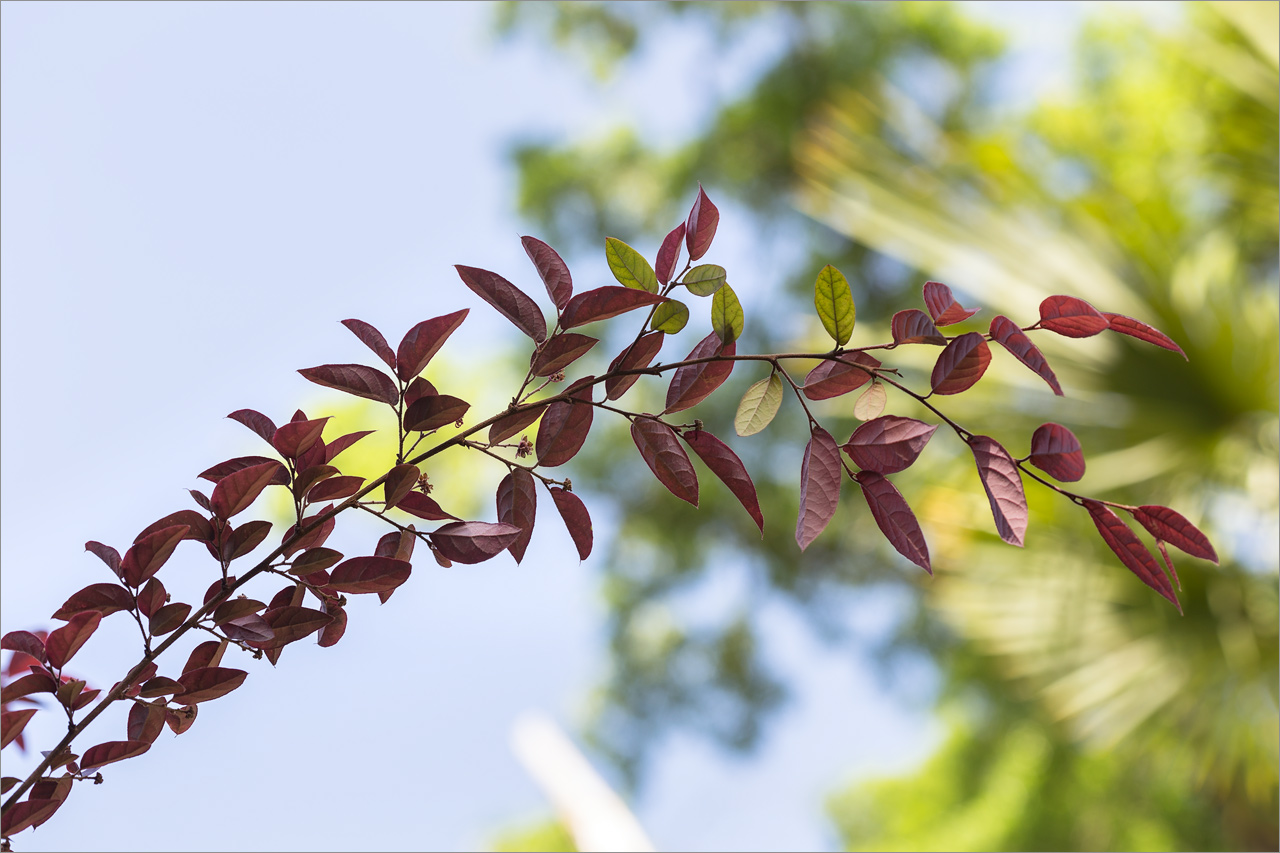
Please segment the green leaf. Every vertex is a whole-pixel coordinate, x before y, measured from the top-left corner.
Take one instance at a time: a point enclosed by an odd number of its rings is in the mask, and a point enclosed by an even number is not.
[[[606,255],[608,264],[616,279],[626,287],[657,293],[659,286],[655,272],[647,260],[637,251],[622,241],[609,236],[606,240]]]
[[[687,272],[680,283],[685,285],[690,292],[698,296],[709,296],[717,292],[726,282],[727,273],[722,266],[710,264],[705,264],[694,267]]]
[[[739,405],[734,422],[735,430],[739,436],[750,436],[762,431],[772,420],[779,410],[783,397],[783,382],[776,372],[754,384],[746,391]]]
[[[713,299],[711,315],[713,329],[720,338],[726,345],[735,341],[741,336],[744,326],[744,314],[736,295],[730,286],[726,284],[716,291]]]
[[[884,410],[887,400],[887,394],[882,384],[874,380],[870,387],[861,394],[854,407],[854,415],[858,420],[866,421],[879,417]]]
[[[683,302],[672,299],[659,305],[655,311],[651,323],[652,329],[671,334],[681,331],[687,323],[689,318],[689,309]]]
[[[838,346],[842,346],[849,341],[855,324],[855,307],[850,287],[845,277],[833,266],[827,265],[819,273],[815,286],[815,306],[825,329],[833,338]]]

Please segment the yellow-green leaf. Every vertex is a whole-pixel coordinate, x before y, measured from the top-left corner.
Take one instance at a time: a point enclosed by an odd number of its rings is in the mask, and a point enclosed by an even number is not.
[[[744,314],[736,295],[730,286],[726,284],[716,291],[713,299],[711,315],[713,329],[725,345],[737,340],[741,335],[744,327]]]
[[[881,415],[885,408],[887,395],[883,385],[877,381],[873,381],[870,387],[866,389],[855,403],[854,410],[854,416],[858,419],[864,421],[871,420]]]
[[[849,341],[855,324],[855,306],[850,287],[845,277],[833,266],[827,265],[819,273],[815,286],[815,306],[825,329],[833,338],[838,346],[842,346]]]
[[[674,334],[682,330],[688,322],[689,316],[689,309],[685,304],[677,300],[671,299],[659,305],[655,311],[651,323],[652,329],[670,334]]]
[[[772,420],[778,412],[784,395],[782,380],[775,372],[768,377],[754,384],[747,390],[740,402],[734,421],[735,430],[739,436],[750,436],[762,431]]]
[[[655,272],[647,260],[637,251],[622,241],[609,236],[606,240],[606,256],[609,267],[617,280],[626,287],[657,293],[659,286]]]
[[[692,294],[699,296],[709,296],[717,292],[726,282],[727,272],[722,266],[711,264],[705,264],[694,267],[688,271],[681,281]]]

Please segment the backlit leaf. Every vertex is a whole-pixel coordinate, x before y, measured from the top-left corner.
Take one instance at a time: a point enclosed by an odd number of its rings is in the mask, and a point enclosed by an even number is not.
[[[672,494],[696,507],[698,503],[698,480],[687,455],[678,440],[675,431],[662,422],[644,417],[637,417],[631,424],[631,436],[643,459],[657,478]]]
[[[715,475],[725,484],[744,507],[763,535],[763,519],[754,485],[745,467],[739,458],[727,445],[711,434],[702,430],[689,430],[680,434],[684,440]]]
[[[855,430],[843,449],[860,468],[885,475],[901,471],[913,464],[936,430],[938,425],[932,425],[910,418],[888,415],[864,423]]]
[[[1217,563],[1219,562],[1216,552],[1206,535],[1180,514],[1167,507],[1152,505],[1139,506],[1133,516],[1153,537],[1173,545],[1188,554]]]
[[[366,436],[372,434],[372,430],[366,430],[343,435],[331,442],[327,443],[325,450],[325,462],[330,463],[342,452],[361,439]]]
[[[533,375],[541,377],[549,376],[560,371],[589,351],[598,343],[598,339],[575,333],[561,333],[548,340],[545,344],[534,356],[532,365]]]
[[[1075,297],[1057,295],[1046,298],[1040,305],[1040,326],[1067,337],[1080,338],[1093,336],[1109,327],[1109,321],[1090,304]]]
[[[213,621],[217,625],[251,614],[257,614],[266,608],[266,603],[253,599],[236,597],[223,602],[215,608],[213,615]],[[328,550],[326,549],[314,549],[318,550]],[[342,557],[338,553],[338,558]]]
[[[746,391],[739,404],[734,421],[735,430],[739,436],[749,436],[761,432],[777,414],[783,399],[783,384],[781,378],[774,372],[768,377],[755,383]]]
[[[1168,336],[1151,326],[1135,319],[1122,315],[1111,313],[1101,312],[1103,317],[1108,321],[1108,329],[1150,343],[1177,353],[1187,359],[1185,352]]]
[[[449,523],[429,534],[429,538],[437,550],[446,558],[454,562],[469,564],[483,562],[508,548],[522,533],[521,529],[510,524],[471,521]]]
[[[148,751],[151,744],[145,741],[117,741],[100,744],[89,748],[83,755],[79,763],[83,772],[89,773],[105,765],[138,756]]]
[[[416,517],[428,520],[456,520],[457,517],[443,510],[434,499],[418,491],[413,491],[405,495],[398,504],[397,508]]]
[[[230,413],[227,417],[237,421],[251,429],[265,441],[269,443],[276,429],[271,419],[261,413],[251,409],[242,409]]]
[[[404,463],[395,466],[386,474],[383,483],[384,504],[388,509],[396,506],[402,498],[410,492],[417,484],[421,473],[416,465]]]
[[[165,715],[163,704],[155,705],[148,703],[132,703],[128,718],[127,732],[129,740],[147,743],[153,743],[163,730]]]
[[[659,289],[657,277],[649,262],[636,250],[624,242],[609,236],[606,240],[606,259],[612,273],[621,284],[627,287],[646,291],[656,294]]]
[[[316,367],[298,370],[300,374],[313,383],[332,388],[357,396],[385,403],[394,406],[398,400],[398,389],[390,377],[373,368],[357,364],[327,364]]]
[[[213,537],[212,527],[208,519],[192,510],[179,510],[164,517],[154,522],[138,534],[135,538],[135,542],[163,528],[184,525],[190,528],[185,538],[207,541],[211,541]]]
[[[257,614],[247,614],[227,621],[220,626],[222,630],[230,640],[260,645],[269,644],[274,641],[275,633],[263,617]]]
[[[85,549],[94,554],[111,568],[114,573],[121,575],[121,566],[122,560],[117,550],[100,542],[90,540],[85,543]]]
[[[731,344],[741,337],[744,327],[744,314],[739,301],[731,287],[725,283],[713,296],[711,315],[712,325],[715,332],[725,344]]]
[[[231,560],[238,559],[252,552],[268,535],[272,526],[270,522],[258,520],[246,522],[235,530],[226,550],[226,559]]]
[[[499,443],[517,434],[537,420],[547,407],[535,405],[513,412],[490,425],[488,436],[489,442],[493,444]]]
[[[22,801],[15,804],[4,812],[0,826],[0,830],[6,838],[45,821],[61,806],[65,800],[42,798]]]
[[[1175,605],[1181,614],[1182,609],[1169,579],[1159,566],[1150,552],[1128,526],[1106,506],[1098,501],[1085,499],[1084,504],[1104,541],[1126,567],[1136,575],[1146,584]]]
[[[215,515],[219,518],[225,520],[229,519],[250,506],[267,486],[275,480],[281,466],[279,462],[268,462],[245,468],[228,475],[220,480],[214,488],[211,501]]]
[[[553,500],[572,539],[581,560],[585,560],[590,555],[593,545],[593,530],[591,520],[586,507],[576,495],[560,487],[549,487]]]
[[[699,185],[699,192],[686,222],[685,238],[690,260],[695,261],[702,257],[710,247],[718,225],[719,216],[718,210]]]
[[[795,537],[802,551],[826,528],[833,516],[838,504],[842,469],[839,449],[833,437],[823,429],[815,425],[811,431],[811,438],[806,447],[802,463],[801,478],[800,505]]]
[[[392,370],[396,370],[396,356],[382,334],[372,325],[357,319],[348,319],[341,322],[354,334]]]
[[[635,309],[656,304],[665,301],[665,297],[645,291],[618,286],[604,286],[575,295],[565,307],[561,316],[561,327],[567,329],[610,318]]]
[[[231,459],[213,466],[200,474],[199,476],[216,484],[228,475],[253,466],[276,462],[270,458],[259,456],[246,456]],[[277,464],[276,474],[271,483],[273,485],[288,485],[290,481],[287,469],[282,465]],[[179,523],[188,523],[186,520]]]
[[[346,611],[343,607],[326,603],[326,612],[334,617],[333,621],[322,630],[317,644],[323,648],[331,647],[337,643],[345,633],[348,623],[348,617]],[[389,595],[389,591],[383,594]]]
[[[217,667],[202,667],[185,672],[177,679],[184,689],[181,700],[183,705],[191,705],[215,699],[230,693],[242,684],[248,673],[241,670]]]
[[[1062,482],[1075,482],[1082,478],[1085,472],[1085,462],[1079,441],[1069,429],[1057,423],[1046,423],[1037,428],[1032,437],[1028,461],[1054,478]]]
[[[727,278],[727,274],[724,267],[712,264],[706,264],[693,267],[683,276],[680,283],[684,285],[694,295],[704,297],[712,295],[725,285]]]
[[[553,303],[558,310],[563,309],[572,296],[572,281],[569,269],[559,254],[545,242],[530,236],[523,236],[521,240],[526,253],[534,265],[542,280]]]
[[[642,336],[631,346],[618,355],[609,365],[608,372],[612,373],[616,370],[631,370],[640,369],[648,366],[660,350],[664,341],[664,332],[651,332]],[[606,400],[618,400],[639,378],[639,374],[612,376],[605,380]]]
[[[665,237],[659,251],[655,268],[655,273],[659,281],[664,285],[669,283],[677,267],[681,245],[684,239],[686,224],[682,222]]]
[[[302,576],[329,569],[341,561],[344,555],[336,550],[324,547],[317,547],[306,550],[293,559],[292,563],[287,569],[291,574]],[[219,613],[215,612],[215,622],[224,621],[219,618]],[[246,613],[241,612],[226,618],[235,618]]]
[[[45,642],[47,660],[54,669],[61,669],[95,632],[102,618],[102,613],[95,611],[84,611],[72,616],[65,625],[51,632]]]
[[[861,470],[853,477],[858,483],[877,525],[890,543],[899,553],[932,575],[930,560],[926,541],[913,512],[900,493],[886,477],[873,471]]]
[[[905,309],[894,314],[891,323],[891,332],[895,344],[923,343],[937,345],[946,345],[947,339],[936,327],[929,316],[917,309]]]
[[[364,478],[356,476],[345,475],[330,478],[316,484],[306,494],[308,501],[315,503],[347,498],[357,493],[364,485]]]
[[[25,696],[37,693],[53,693],[57,688],[57,683],[47,674],[40,672],[32,672],[3,686],[0,690],[0,702],[7,704]]]
[[[405,429],[413,431],[428,431],[438,429],[462,419],[470,407],[469,403],[459,398],[448,395],[437,394],[419,399],[406,409],[404,417]]]
[[[455,264],[458,274],[468,287],[510,321],[521,331],[540,344],[547,336],[547,327],[545,318],[534,300],[500,275],[486,270]]]
[[[333,617],[318,610],[290,604],[270,607],[262,616],[273,632],[273,640],[263,643],[254,643],[257,647],[265,649],[276,649],[313,635],[331,622]],[[182,698],[184,703],[192,700],[185,693]],[[186,675],[183,679],[185,684]]]
[[[281,455],[288,459],[295,459],[311,447],[321,436],[324,427],[329,417],[325,418],[292,422],[281,427],[273,434],[272,445]]]
[[[1022,548],[1028,521],[1028,509],[1020,473],[1013,459],[999,443],[987,436],[973,436],[969,441],[980,478],[989,500],[997,531],[1003,541]]]
[[[587,402],[559,401],[549,406],[541,421],[535,443],[535,450],[540,466],[556,467],[569,461],[583,446],[591,426],[593,417],[593,407]]]
[[[134,605],[134,596],[125,589],[116,583],[96,583],[85,587],[68,598],[61,608],[51,616],[56,619],[67,620],[77,613],[87,610],[94,610],[106,616],[119,611],[132,609]],[[39,655],[32,655],[43,660],[43,650]],[[8,644],[3,648],[12,648]]]
[[[185,525],[178,525],[158,530],[140,539],[129,548],[121,562],[121,567],[126,583],[133,587],[137,587],[158,572],[171,555],[174,549],[189,534],[189,528]],[[226,478],[224,482],[240,476],[245,472],[239,472]],[[215,506],[219,488],[223,487],[221,482],[214,492]]]
[[[859,397],[855,403],[853,412],[855,417],[860,420],[867,421],[881,415],[887,403],[887,393],[881,383],[873,382]]]
[[[178,680],[162,676],[156,676],[145,681],[140,687],[138,698],[146,699],[178,695],[184,693],[185,689]]]
[[[934,394],[947,395],[961,393],[974,385],[986,371],[991,359],[990,350],[983,336],[975,331],[957,337],[951,341],[939,356],[931,376],[931,386]]]
[[[45,642],[41,637],[31,632],[23,630],[16,630],[4,634],[0,641],[0,649],[8,650],[22,653],[42,664],[46,662]],[[64,616],[59,616],[55,614],[54,618],[67,619],[81,610],[98,608],[84,607],[69,612]],[[131,597],[126,591],[119,587],[111,584],[95,584],[94,586],[105,586],[120,590],[126,596]],[[92,587],[88,587],[68,600],[69,604]],[[14,667],[11,661],[8,671],[12,672]],[[66,610],[68,605],[64,605],[63,609],[59,611]]]
[[[651,328],[657,331],[670,334],[678,333],[686,326],[689,318],[689,309],[685,304],[677,300],[670,299],[656,308],[651,321]]]
[[[930,316],[937,327],[956,324],[976,314],[981,309],[965,309],[956,301],[949,287],[942,283],[930,281],[923,285],[923,297]]]
[[[815,306],[823,326],[838,346],[844,346],[849,340],[854,328],[856,311],[850,287],[846,278],[838,269],[828,264],[819,272],[815,284]]]
[[[807,375],[802,390],[806,397],[815,401],[837,397],[855,390],[870,381],[874,375],[871,371],[881,365],[878,360],[862,352],[856,352],[835,358],[824,360]]]
[[[729,377],[735,362],[728,361],[710,361],[698,364],[682,366],[675,371],[667,392],[665,413],[685,410],[700,402],[716,390]],[[736,344],[723,344],[717,334],[713,332],[694,347],[685,360],[703,359],[719,355],[731,356],[736,354]]]
[[[514,468],[500,482],[496,493],[497,515],[499,522],[510,524],[520,529],[523,533],[507,548],[519,565],[530,541],[534,526],[536,509],[536,493],[534,479],[528,471],[522,468]]]
[[[1063,390],[1042,353],[1019,327],[1009,319],[998,314],[991,322],[989,331],[992,338],[1003,346],[1021,362],[1046,381],[1056,395],[1063,396]]]
[[[148,626],[152,636],[159,636],[169,633],[182,625],[190,613],[192,605],[182,602],[175,602],[160,607],[150,616]]]
[[[405,582],[410,576],[412,566],[409,562],[386,557],[372,556],[365,556],[350,559],[336,566],[330,574],[327,586],[342,593],[356,594],[377,593],[396,588]]]
[[[25,709],[0,713],[0,748],[7,746],[19,736],[32,716],[36,713],[37,709],[33,708]]]
[[[418,376],[454,331],[458,328],[468,315],[470,309],[463,309],[443,316],[430,319],[416,324],[405,334],[398,347],[396,357],[396,366],[397,376],[403,381],[408,381]]]

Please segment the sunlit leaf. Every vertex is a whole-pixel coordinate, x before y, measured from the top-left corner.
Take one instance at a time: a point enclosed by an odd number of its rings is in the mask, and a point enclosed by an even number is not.
[[[327,364],[311,368],[299,369],[299,373],[313,383],[343,391],[350,394],[395,406],[398,400],[398,390],[391,378],[373,368],[357,364]]]
[[[469,309],[464,309],[418,323],[407,332],[398,347],[396,371],[401,381],[408,381],[418,376],[451,335],[462,323],[469,313]]]
[[[670,282],[675,273],[678,262],[681,245],[684,239],[686,224],[682,222],[665,237],[658,253],[655,268],[655,273],[659,281],[664,285]]]
[[[842,448],[860,468],[885,475],[901,471],[913,464],[936,430],[938,425],[932,425],[910,418],[889,415],[870,420],[857,428]]]
[[[967,309],[961,306],[955,299],[949,287],[939,282],[927,281],[923,287],[923,298],[929,313],[935,325],[939,327],[956,324],[976,314],[981,309]]]
[[[917,309],[905,309],[894,314],[891,320],[891,332],[895,344],[924,343],[938,345],[946,345],[947,339],[936,327],[929,316]]]
[[[546,320],[536,302],[513,284],[498,274],[482,269],[461,265],[454,266],[464,284],[510,321],[521,331],[539,344],[547,337]]]
[[[687,219],[685,237],[690,261],[695,261],[701,258],[709,248],[716,232],[719,218],[718,210],[699,185],[698,195]]]
[[[1041,352],[1030,339],[1016,324],[1001,314],[991,320],[989,331],[991,338],[1003,346],[1021,362],[1046,381],[1057,396],[1064,396],[1063,391],[1055,375]]]
[[[1046,423],[1037,428],[1031,440],[1029,462],[1061,482],[1075,482],[1082,478],[1085,472],[1085,462],[1079,441],[1069,429],[1057,423]]]
[[[815,306],[820,319],[825,329],[838,346],[844,346],[850,339],[855,323],[855,305],[849,284],[844,275],[832,265],[826,265],[818,274],[815,284]]]
[[[705,264],[693,267],[682,277],[681,282],[693,295],[704,297],[712,295],[725,285],[727,278],[727,274],[724,267],[712,264]]]
[[[1078,298],[1060,295],[1049,297],[1042,301],[1039,308],[1041,319],[1040,326],[1067,337],[1080,338],[1093,336],[1109,327],[1109,321],[1090,304]]]
[[[811,437],[804,452],[801,473],[800,505],[795,537],[802,551],[827,527],[838,505],[842,468],[839,449],[833,437],[818,425],[811,428]]]
[[[1173,545],[1188,554],[1217,563],[1219,562],[1216,552],[1206,535],[1179,513],[1167,507],[1152,505],[1145,505],[1137,508],[1134,514],[1135,519],[1154,537]]]
[[[534,375],[541,377],[550,376],[562,370],[592,349],[598,343],[598,339],[584,335],[569,332],[557,334],[546,342],[535,354],[531,369]]]
[[[348,319],[341,322],[354,334],[392,370],[396,370],[396,356],[382,334],[372,325],[357,319]]]
[[[521,240],[526,253],[534,265],[542,280],[553,303],[558,310],[562,310],[572,296],[572,281],[569,269],[559,254],[545,242],[530,236],[523,236]]]
[[[1108,321],[1108,329],[1150,343],[1177,353],[1187,359],[1186,353],[1168,336],[1151,326],[1135,319],[1122,315],[1112,313],[1102,312],[1102,316]]]
[[[974,456],[979,476],[988,497],[998,533],[1004,542],[1023,547],[1028,520],[1028,509],[1020,473],[1012,457],[1000,444],[990,437],[974,435],[968,442]]]
[[[606,258],[610,269],[616,279],[626,287],[647,291],[656,294],[660,287],[655,272],[647,260],[636,250],[624,242],[609,236],[606,240]]]
[[[739,301],[731,287],[725,283],[713,296],[711,315],[712,325],[715,332],[725,344],[731,344],[741,337],[744,327],[744,314]]]
[[[682,330],[686,325],[690,316],[688,306],[677,300],[671,299],[656,308],[650,325],[653,330],[669,334],[675,334]]]
[[[1146,584],[1176,606],[1181,614],[1182,609],[1168,577],[1161,569],[1150,552],[1128,526],[1106,506],[1098,501],[1086,499],[1084,504],[1104,541],[1127,568]]]
[[[746,391],[739,404],[734,420],[735,430],[739,436],[750,436],[762,431],[772,420],[779,410],[783,397],[783,382],[776,372],[755,383]]]
[[[983,336],[975,331],[957,337],[951,341],[939,356],[931,376],[931,386],[934,394],[947,395],[960,393],[972,387],[986,371],[991,359],[990,350]]]
[[[840,396],[861,387],[873,378],[872,370],[881,366],[879,361],[863,352],[856,352],[835,358],[829,358],[823,361],[807,375],[802,390],[807,399],[816,401]]]
[[[565,307],[561,316],[561,327],[567,329],[610,318],[635,309],[663,302],[667,298],[646,291],[617,286],[604,286],[575,295]]]
[[[728,361],[708,361],[698,364],[684,365],[676,370],[667,391],[665,414],[691,408],[715,391],[729,377],[735,362]],[[736,352],[736,344],[723,344],[718,334],[713,332],[695,346],[685,360],[708,359],[718,355],[733,356]]]
[[[648,366],[661,349],[665,336],[663,332],[651,332],[642,336],[631,346],[618,355],[609,365],[608,373],[612,373],[616,370],[634,370],[643,368]],[[612,376],[605,380],[606,400],[618,400],[639,378],[639,374]]]
[[[887,393],[883,385],[879,382],[873,382],[859,397],[854,406],[853,413],[855,418],[866,421],[876,418],[882,414],[887,402]]]

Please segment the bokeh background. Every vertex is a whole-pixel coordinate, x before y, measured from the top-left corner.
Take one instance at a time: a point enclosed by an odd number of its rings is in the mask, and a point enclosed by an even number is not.
[[[108,577],[83,541],[125,545],[149,522],[185,505],[199,470],[262,448],[225,414],[248,406],[285,421],[296,407],[352,425],[377,413],[309,385],[294,370],[368,355],[337,320],[358,316],[395,339],[417,321],[468,306],[477,309],[428,371],[435,384],[496,412],[524,357],[516,333],[458,282],[452,263],[488,267],[539,292],[517,236],[534,233],[561,250],[581,287],[607,282],[602,239],[615,235],[651,255],[703,184],[722,212],[711,262],[723,264],[747,311],[745,349],[789,349],[821,339],[810,301],[816,269],[834,262],[854,283],[859,341],[878,341],[927,278],[948,282],[964,302],[1025,319],[1046,294],[1069,293],[1150,322],[1179,340],[1191,360],[1114,337],[1043,343],[1067,398],[1000,356],[977,390],[948,401],[956,418],[1022,452],[1036,424],[1059,420],[1080,435],[1090,467],[1080,491],[1115,501],[1173,505],[1211,534],[1222,565],[1181,559],[1183,618],[1117,564],[1078,508],[1032,488],[1028,547],[1016,551],[995,539],[979,483],[959,442],[938,440],[899,483],[928,535],[938,573],[932,581],[888,549],[851,491],[830,530],[801,556],[791,536],[804,429],[790,407],[760,436],[733,442],[759,485],[769,535],[762,541],[739,506],[710,480],[693,514],[649,477],[621,427],[602,420],[569,473],[594,513],[597,550],[584,564],[545,505],[527,559],[443,570],[425,563],[385,607],[360,601],[338,647],[291,646],[274,672],[262,661],[236,694],[203,707],[193,731],[106,771],[106,785],[78,789],[53,822],[20,838],[23,850],[548,848],[569,840],[508,746],[519,713],[539,708],[574,734],[663,849],[1276,849],[1277,840],[1277,147],[1277,3],[168,4],[6,2],[0,9],[0,263],[3,630],[40,628],[71,591]],[[490,519],[499,467],[461,455],[430,469],[445,506]],[[137,638],[110,619],[74,664],[96,686],[110,687]],[[175,596],[200,594],[210,567],[184,545],[163,575]],[[695,414],[727,436],[737,394],[759,377],[743,369]],[[355,524],[334,547],[368,550],[379,530]],[[839,399],[822,412],[834,434],[857,424]],[[60,736],[52,713],[27,728],[36,748]],[[5,776],[34,764],[11,746],[2,754]],[[91,737],[120,738],[120,717],[97,723]],[[638,407],[662,392],[642,383],[628,400]],[[377,473],[376,442],[352,463]],[[696,308],[686,347],[706,334]]]

